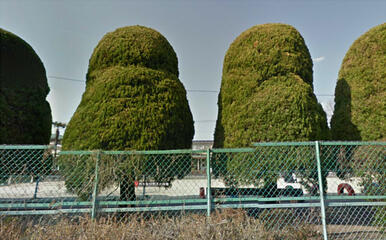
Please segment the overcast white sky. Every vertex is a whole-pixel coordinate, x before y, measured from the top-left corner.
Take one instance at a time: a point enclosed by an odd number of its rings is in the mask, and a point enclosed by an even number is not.
[[[314,89],[319,101],[325,106],[333,104],[333,95],[340,65],[346,52],[355,39],[371,28],[386,21],[386,0],[350,1],[329,0],[325,1],[308,0],[276,1],[229,1],[225,0],[211,1],[156,0],[116,1],[80,1],[29,0],[22,1],[0,0],[0,28],[10,31],[27,41],[35,50],[42,60],[45,66],[51,91],[48,97],[52,110],[54,121],[68,122],[79,104],[85,88],[84,82],[89,59],[94,48],[105,33],[110,32],[119,27],[134,25],[142,25],[156,29],[168,39],[177,54],[179,62],[180,79],[188,91],[188,98],[195,122],[195,140],[212,140],[217,116],[217,92],[220,87],[223,58],[231,42],[242,32],[254,25],[275,22],[290,24],[297,28],[304,38],[314,61]],[[206,90],[209,92],[197,92],[189,90]]]

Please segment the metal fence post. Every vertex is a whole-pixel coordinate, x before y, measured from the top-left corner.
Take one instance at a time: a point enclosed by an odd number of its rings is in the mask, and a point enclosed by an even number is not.
[[[210,170],[211,166],[210,161],[211,163],[210,151],[211,153],[210,149],[207,149],[206,155],[207,154],[206,158],[207,162],[206,170],[207,178],[207,216],[210,217],[211,211],[211,172]]]
[[[97,205],[97,200],[98,182],[99,164],[99,163],[101,156],[101,151],[98,151],[97,154],[97,158],[95,162],[95,169],[94,186],[92,196],[92,205],[91,218],[94,219],[95,219],[96,215]]]
[[[320,156],[320,148],[319,141],[315,141],[316,154],[317,166],[318,175],[319,189],[320,197],[322,225],[323,227],[323,234],[324,240],[328,240],[327,232],[326,219],[325,205],[324,198],[323,186],[322,175],[321,165]]]

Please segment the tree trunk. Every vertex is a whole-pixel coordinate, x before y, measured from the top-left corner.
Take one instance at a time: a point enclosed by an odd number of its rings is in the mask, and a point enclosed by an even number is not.
[[[133,178],[125,176],[120,183],[120,201],[133,201],[136,199],[135,192],[134,179],[131,179]]]

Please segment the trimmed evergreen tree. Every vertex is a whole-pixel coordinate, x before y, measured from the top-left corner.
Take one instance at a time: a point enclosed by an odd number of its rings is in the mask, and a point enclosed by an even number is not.
[[[255,26],[242,33],[231,45],[226,54],[224,61],[222,82],[218,102],[218,116],[215,133],[215,147],[241,147],[250,146],[251,142],[272,141],[299,141],[328,139],[329,135],[325,113],[313,93],[312,60],[303,39],[297,30],[289,25],[281,24],[266,24]]]
[[[339,74],[335,92],[335,103],[334,112],[331,121],[331,130],[333,140],[386,141],[386,128],[385,124],[386,114],[386,22],[372,28],[355,40],[344,57]],[[341,168],[345,169],[345,174],[350,174],[360,179],[359,184],[365,189],[364,194],[369,195],[385,195],[385,188],[375,186],[381,186],[385,181],[385,151],[383,146],[351,146],[349,147],[342,147],[341,151],[345,153],[344,157],[341,161]],[[373,223],[378,223],[384,220],[384,209],[378,208],[375,211]]]
[[[224,61],[221,88],[218,100],[218,117],[214,137],[214,146],[218,148],[241,147],[248,147],[254,142],[281,141],[304,141],[329,139],[329,131],[326,119],[326,115],[313,92],[312,60],[303,38],[297,30],[291,26],[283,24],[266,24],[255,26],[247,30],[235,39],[228,49]],[[242,183],[246,184],[257,183],[263,178],[266,189],[273,189],[276,184],[277,175],[271,173],[286,169],[290,163],[295,166],[307,166],[303,159],[292,159],[290,155],[299,150],[295,149],[277,148],[273,149],[257,149],[256,155],[235,157],[220,156],[223,160],[216,161],[214,174],[224,176],[226,182],[231,185]],[[302,177],[310,179],[315,183],[317,178],[316,174]],[[237,173],[258,171],[259,173],[241,176]],[[288,156],[278,155],[281,150],[283,155],[288,150]],[[299,169],[298,176],[302,174],[302,170]]]
[[[51,124],[52,120],[50,104],[45,100],[49,92],[45,69],[40,59],[31,46],[26,42],[14,34],[0,28],[0,144],[26,144],[45,145],[49,143],[51,132]],[[47,174],[52,160],[49,156],[44,155],[44,150],[37,149],[33,150],[23,150],[5,149],[0,151],[0,182],[6,181],[10,175],[14,175],[18,174],[27,175],[31,174],[36,178],[42,173]]]
[[[332,138],[335,140],[360,140],[364,141],[381,140],[386,140],[386,128],[385,124],[386,114],[386,94],[386,22],[373,28],[358,38],[352,45],[345,56],[340,70],[335,91],[335,104],[334,113],[331,120],[331,126]]]
[[[51,125],[52,119],[50,106],[46,99],[49,92],[45,69],[40,59],[31,46],[19,37],[7,31],[0,29],[0,144],[48,144],[51,136]]]
[[[106,34],[98,44],[91,57],[87,77],[86,90],[78,107],[67,127],[63,139],[63,150],[150,150],[183,149],[191,148],[192,139],[194,134],[193,120],[186,96],[186,92],[178,77],[178,63],[176,55],[169,43],[161,34],[154,30],[143,26],[131,26],[117,29],[113,32]],[[175,175],[180,177],[186,174],[189,161],[172,163],[166,159],[163,163],[161,159],[155,161],[144,158],[140,161],[148,161],[153,163],[144,174],[148,174],[155,178],[153,169],[162,169],[164,164],[173,171],[164,172],[165,176],[157,176],[161,180],[171,180]],[[134,179],[139,177],[134,172],[133,165],[128,164],[124,168],[119,170],[126,173],[117,180],[120,184],[122,200],[134,200]],[[67,187],[78,193],[82,183],[88,182],[87,176],[79,174],[75,180],[66,182]],[[179,166],[182,162],[185,166]]]

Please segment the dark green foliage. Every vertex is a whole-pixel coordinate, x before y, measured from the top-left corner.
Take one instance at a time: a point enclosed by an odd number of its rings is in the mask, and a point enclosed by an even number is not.
[[[170,73],[178,77],[178,63],[176,55],[173,49],[167,40],[159,33],[150,28],[139,26],[133,26],[120,28],[112,32],[106,34],[98,44],[93,53],[90,59],[88,73],[91,73],[96,70],[105,69],[112,66],[121,66],[125,67],[130,66],[139,66]],[[93,78],[88,76],[87,81]]]
[[[190,148],[194,133],[193,120],[188,103],[184,87],[178,78],[178,70],[176,54],[165,38],[159,33],[152,29],[140,26],[131,26],[118,29],[111,33],[106,34],[95,49],[92,55],[87,75],[87,85],[80,104],[68,125],[63,138],[63,149],[78,150],[147,150],[180,149]],[[121,195],[130,195],[131,200],[134,192],[126,193],[124,191],[133,191],[133,181],[139,177],[130,166],[124,171],[122,167],[120,171],[125,173],[115,180],[121,184]],[[179,168],[171,174],[167,174],[163,177],[169,179],[174,176],[182,176],[186,174],[186,170]],[[154,178],[158,176],[153,172],[148,170],[139,172]],[[87,183],[88,179],[82,179],[82,175],[78,175],[78,182]],[[73,185],[71,179],[67,179],[67,185]],[[164,164],[169,166],[172,162],[164,160]],[[130,161],[122,157],[120,161]],[[151,166],[157,170],[156,165]],[[146,160],[151,162],[151,157]],[[82,183],[77,186],[82,188]]]
[[[218,101],[219,111],[215,134],[215,147],[240,147],[249,146],[252,142],[271,141],[300,141],[329,139],[329,134],[325,114],[313,93],[312,78],[312,60],[302,37],[293,27],[282,24],[266,24],[253,27],[244,32],[233,42],[228,50],[224,60],[222,83]]]
[[[337,140],[386,141],[386,128],[385,124],[386,114],[386,34],[386,22],[371,29],[356,40],[352,45],[346,54],[341,66],[335,91],[335,106],[334,113],[331,120],[331,125],[332,139]],[[385,188],[380,187],[385,181],[385,151],[383,146],[375,151],[367,146],[362,146],[351,149],[351,155],[346,158],[345,164],[342,164],[342,168],[347,169],[349,173],[353,173],[361,179],[360,183],[364,188],[365,195],[385,195]],[[374,208],[375,212],[373,223],[375,226],[381,222],[385,223],[385,217],[384,208]]]
[[[141,150],[169,149],[174,148],[181,149],[190,147],[193,134],[192,118],[186,97],[186,92],[183,86],[176,76],[159,71],[136,66],[113,67],[90,74],[90,76],[97,75],[92,84],[87,86],[86,91],[83,95],[82,101],[67,127],[63,140],[63,148],[74,150],[97,149],[109,150],[126,150],[130,149]]]
[[[50,139],[52,119],[50,105],[45,99],[49,92],[45,70],[41,61],[30,45],[20,38],[10,32],[0,29],[0,144],[48,144]],[[7,149],[0,152],[0,181],[6,181],[10,175],[32,175],[36,177],[40,174],[45,174],[53,160],[44,154],[44,150],[25,150]]]
[[[332,138],[335,140],[361,140],[365,141],[382,140],[386,140],[386,128],[385,124],[386,114],[385,107],[386,91],[386,22],[371,29],[356,40],[349,49],[342,63],[335,92],[335,107],[333,116],[331,120],[331,126]]]
[[[250,87],[255,87],[256,85],[268,80],[272,77],[281,76],[285,76],[291,73],[297,75],[305,82],[312,86],[313,79],[312,74],[312,61],[308,50],[300,33],[294,28],[285,24],[266,24],[262,25],[257,25],[247,30],[237,37],[231,45],[226,54],[223,67],[223,77],[230,77],[222,82],[232,84],[243,82],[244,88],[247,83],[252,84],[251,79],[256,83]]]
[[[51,133],[51,125],[52,119],[50,105],[45,99],[49,92],[45,70],[43,64],[30,45],[20,38],[13,34],[0,28],[0,144],[48,144]]]
[[[63,148],[74,150],[94,149],[113,150],[126,150],[130,149],[143,150],[182,148],[190,148],[192,138],[194,133],[192,117],[186,97],[186,92],[178,77],[177,59],[175,53],[170,45],[162,35],[152,29],[140,26],[132,26],[118,29],[111,33],[106,34],[95,49],[91,58],[87,78],[88,82],[81,102],[67,127],[63,140]]]
[[[226,54],[224,61],[221,89],[218,100],[218,106],[219,110],[214,139],[214,147],[248,147],[254,142],[283,141],[304,141],[329,139],[329,132],[324,111],[313,93],[312,60],[303,39],[297,30],[289,25],[281,24],[266,24],[255,26],[242,33],[231,45]],[[232,184],[239,183],[252,183],[256,185],[263,179],[265,188],[271,188],[276,184],[276,180],[283,166],[291,162],[300,169],[297,175],[301,175],[309,182],[303,184],[310,185],[317,183],[316,176],[306,173],[302,174],[301,161],[298,156],[284,158],[271,152],[262,151],[259,155],[251,159],[254,163],[244,159],[230,158],[218,162],[221,166],[214,166],[221,171],[215,174],[224,176],[235,173],[248,171],[252,173],[241,178],[235,175]]]

